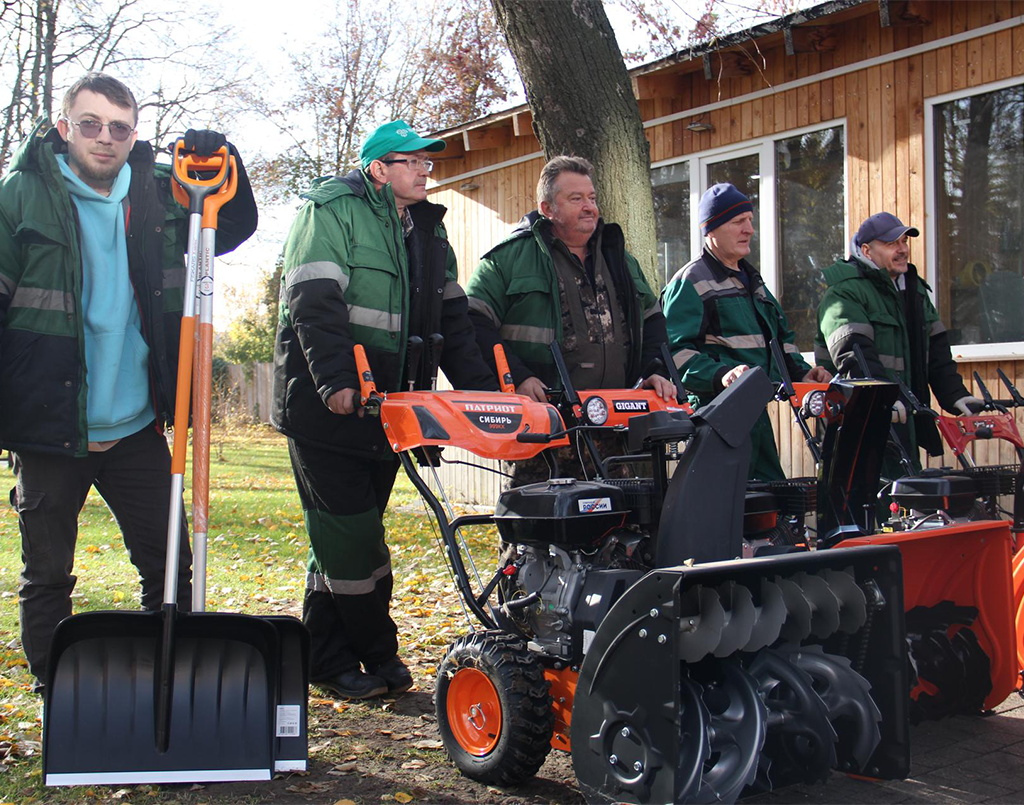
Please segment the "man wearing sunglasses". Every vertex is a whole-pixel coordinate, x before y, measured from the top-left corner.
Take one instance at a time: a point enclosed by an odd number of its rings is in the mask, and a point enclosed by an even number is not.
[[[406,363],[408,338],[442,334],[444,341],[439,365],[456,388],[497,390],[496,378],[481,357],[468,316],[466,296],[457,281],[457,265],[442,222],[446,208],[427,201],[426,181],[432,166],[430,156],[446,147],[444,141],[419,137],[405,121],[396,120],[377,128],[363,144],[360,168],[344,176],[315,180],[285,242],[281,292],[281,314],[276,341],[273,424],[288,437],[290,455],[311,545],[302,618],[311,632],[311,680],[338,695],[359,699],[408,690],[414,681],[398,655],[397,629],[388,612],[393,582],[382,517],[399,467],[378,419],[359,416],[359,383],[352,346],[364,345],[378,390],[430,389],[430,373],[426,360],[416,369]]]
[[[0,185],[0,444],[12,452],[17,483],[10,496],[19,516],[24,564],[19,592],[23,646],[39,691],[45,683],[51,634],[59,621],[70,614],[78,517],[90,488],[95,486],[117,519],[129,556],[141,575],[141,606],[152,610],[161,606],[170,486],[170,458],[162,430],[173,412],[188,212],[171,198],[169,166],[156,165],[151,145],[137,140],[137,103],[126,85],[101,73],[89,73],[72,86],[64,98],[60,120],[43,137],[38,130],[20,147]],[[220,253],[235,248],[256,230],[256,206],[240,160],[236,198],[222,209],[217,244]],[[184,524],[177,585],[179,609],[190,610],[190,553]],[[188,130],[185,147],[208,155],[226,142],[217,132]]]

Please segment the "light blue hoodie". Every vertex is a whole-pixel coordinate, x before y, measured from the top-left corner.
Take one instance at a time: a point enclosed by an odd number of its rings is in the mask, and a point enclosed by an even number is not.
[[[131,176],[131,168],[126,162],[114,182],[109,196],[103,196],[86,185],[69,167],[65,155],[58,155],[58,161],[67,186],[78,212],[83,268],[82,302],[84,322],[87,392],[88,437],[90,442],[116,440],[135,433],[156,419],[151,402],[148,363],[149,349],[141,334],[139,313],[129,275],[125,229],[126,225],[122,202],[127,195]]]

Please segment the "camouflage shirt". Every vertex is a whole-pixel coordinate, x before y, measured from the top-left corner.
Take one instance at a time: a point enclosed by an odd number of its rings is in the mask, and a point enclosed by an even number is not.
[[[588,244],[586,262],[581,262],[562,241],[554,239],[551,252],[559,287],[562,330],[561,348],[574,385],[577,389],[596,388],[621,388],[627,384],[626,371],[630,347],[630,337],[626,322],[626,314],[618,298],[600,247],[601,227]]]

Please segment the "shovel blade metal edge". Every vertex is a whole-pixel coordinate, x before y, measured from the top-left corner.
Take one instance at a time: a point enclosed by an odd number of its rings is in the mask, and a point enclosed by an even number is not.
[[[44,708],[43,769],[45,785],[74,785],[268,780],[272,777],[280,647],[277,629],[263,619],[239,614],[201,613],[177,616],[169,745],[166,752],[158,752],[155,736],[156,680],[164,615],[158,612],[96,612],[72,616],[59,624],[52,645]]]
[[[306,771],[308,762],[308,733],[307,729],[310,637],[309,631],[299,619],[288,616],[261,616],[261,619],[271,624],[277,632],[280,646],[280,658],[274,757],[274,772]]]

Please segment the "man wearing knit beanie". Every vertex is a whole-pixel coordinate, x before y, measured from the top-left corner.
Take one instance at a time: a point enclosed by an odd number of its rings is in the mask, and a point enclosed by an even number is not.
[[[754,233],[752,204],[749,198],[730,183],[715,184],[702,195],[699,205],[699,218],[705,242],[701,255],[680,270],[667,284],[662,298],[670,346],[685,387],[704,404],[753,366],[760,366],[774,382],[781,382],[781,373],[771,360],[770,341],[776,338],[783,346],[787,371],[792,379],[826,383],[832,377],[822,366],[810,367],[801,356],[784,313],[755,268],[746,260]],[[749,478],[761,480],[780,480],[785,477],[779,459],[770,422],[766,411],[751,430],[752,445]]]

